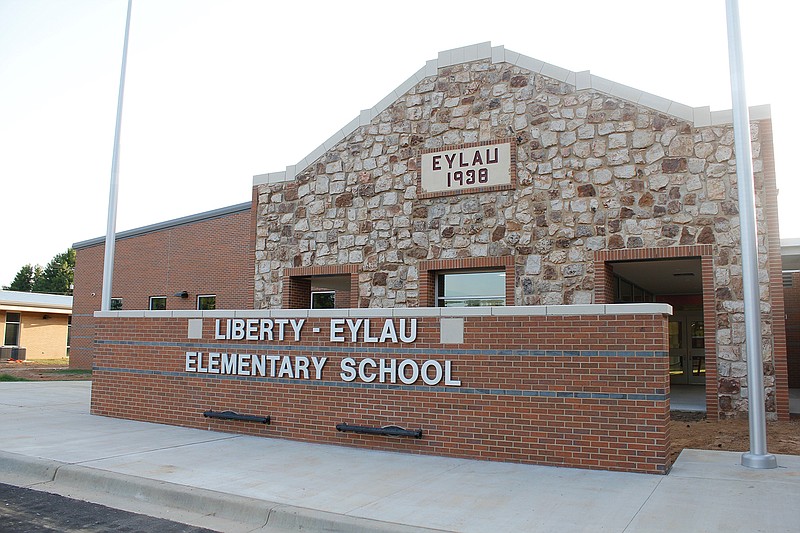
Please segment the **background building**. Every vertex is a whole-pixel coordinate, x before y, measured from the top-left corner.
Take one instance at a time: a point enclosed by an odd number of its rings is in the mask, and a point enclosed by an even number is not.
[[[67,357],[70,349],[70,329],[73,297],[67,296],[0,290],[0,319],[3,325],[2,347],[0,345],[0,359],[50,359]]]
[[[788,384],[791,389],[800,389],[800,239],[782,239],[783,282],[785,299],[788,372]],[[800,402],[800,394],[797,401]]]

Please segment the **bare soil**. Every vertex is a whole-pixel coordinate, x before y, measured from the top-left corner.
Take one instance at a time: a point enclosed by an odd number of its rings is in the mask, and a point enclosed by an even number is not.
[[[745,452],[750,449],[749,436],[749,424],[747,418],[719,420],[708,420],[703,413],[690,413],[673,411],[670,425],[671,447],[671,457],[673,462],[684,448]],[[769,453],[778,454],[800,455],[800,417],[794,416],[788,421],[767,422],[767,449]]]
[[[4,361],[0,362],[0,376],[6,375],[27,380],[37,381],[64,380],[72,381],[75,380],[91,380],[91,372],[82,372],[70,370],[66,359],[61,360],[27,361]]]
[[[673,462],[684,448],[733,451],[742,452],[749,450],[749,431],[747,418],[722,420],[708,420],[703,413],[673,411],[670,425],[671,447],[671,458]],[[67,361],[51,360],[42,362],[31,361],[15,362],[0,362],[0,375],[4,374],[33,381],[64,380],[91,380],[91,372],[70,372]],[[780,454],[800,455],[800,417],[793,416],[790,421],[767,422],[767,443],[769,453]]]

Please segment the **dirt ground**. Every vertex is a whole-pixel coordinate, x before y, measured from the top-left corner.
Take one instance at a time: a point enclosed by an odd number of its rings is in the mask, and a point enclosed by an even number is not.
[[[36,381],[63,380],[91,380],[91,372],[77,372],[69,369],[68,360],[63,359],[61,360],[31,361],[4,361],[0,362],[0,376],[7,375],[17,378]]]
[[[672,412],[671,428],[671,454],[673,462],[683,448],[734,451],[742,452],[750,450],[748,418],[728,420],[706,420],[703,413]],[[800,417],[794,416],[788,421],[767,422],[767,452],[774,454],[800,455]]]
[[[673,462],[683,448],[735,451],[743,452],[749,450],[748,418],[729,420],[707,420],[702,413],[673,412],[670,430],[672,443],[671,454]],[[91,380],[91,373],[69,371],[67,362],[57,360],[42,362],[0,362],[0,375],[4,374],[35,381],[58,380]],[[800,417],[793,417],[790,421],[767,422],[767,445],[769,453],[800,455]]]

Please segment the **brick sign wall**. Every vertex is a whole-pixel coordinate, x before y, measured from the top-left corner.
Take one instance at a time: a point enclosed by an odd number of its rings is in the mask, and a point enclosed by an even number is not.
[[[465,309],[455,310],[432,308],[402,309],[297,310],[189,312],[114,312],[98,314],[92,408],[94,414],[296,440],[436,455],[599,469],[660,473],[668,471],[669,381],[667,347],[667,304],[552,306]],[[337,424],[378,428],[392,426],[422,431],[422,438],[373,435],[337,431]],[[270,424],[203,417],[204,411],[228,412],[272,418]]]

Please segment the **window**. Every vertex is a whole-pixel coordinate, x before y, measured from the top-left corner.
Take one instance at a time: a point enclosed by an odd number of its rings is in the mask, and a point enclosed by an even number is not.
[[[151,296],[149,302],[149,310],[166,310],[167,299],[166,296]]]
[[[123,299],[121,298],[111,298],[110,306],[110,310],[112,311],[121,310],[123,309]]]
[[[212,310],[216,309],[216,295],[198,295],[197,300],[197,310]]]
[[[311,309],[331,309],[335,308],[335,291],[312,291],[311,296]]]
[[[3,344],[7,346],[19,346],[20,332],[21,313],[6,312],[5,333]]]
[[[358,304],[358,294],[352,294],[352,289],[358,286],[358,266],[350,265],[342,268],[338,266],[322,267],[305,267],[293,268],[285,270],[284,289],[282,296],[283,307],[289,309],[320,309],[347,308]],[[330,273],[318,273],[321,271]]]
[[[489,306],[505,306],[506,280],[505,269],[495,271],[465,271],[441,272],[437,277],[437,307],[466,307]]]
[[[655,299],[652,293],[618,275],[614,274],[613,283],[615,298],[615,303],[630,303],[653,302]]]

